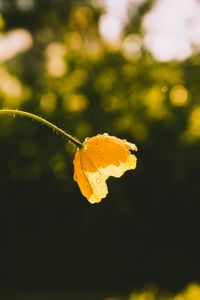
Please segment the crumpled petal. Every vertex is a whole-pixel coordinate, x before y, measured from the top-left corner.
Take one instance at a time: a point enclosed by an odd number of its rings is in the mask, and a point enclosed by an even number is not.
[[[99,134],[96,136],[88,139],[87,138],[83,144],[85,146],[77,152],[75,156],[74,163],[74,180],[77,182],[82,193],[88,200],[91,204],[92,203],[100,202],[102,198],[105,198],[108,192],[106,181],[110,176],[116,177],[120,177],[128,170],[135,169],[137,160],[136,156],[129,151],[130,150],[137,151],[137,147],[133,144],[121,139],[111,136],[107,134]]]

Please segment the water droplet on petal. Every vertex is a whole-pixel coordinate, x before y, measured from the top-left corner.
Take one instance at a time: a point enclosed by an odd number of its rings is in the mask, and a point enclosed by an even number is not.
[[[99,179],[100,178],[96,179],[96,183],[100,183],[102,181]]]

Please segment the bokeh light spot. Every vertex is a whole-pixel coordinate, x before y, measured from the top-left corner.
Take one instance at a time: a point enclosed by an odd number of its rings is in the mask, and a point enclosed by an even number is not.
[[[80,94],[73,94],[69,96],[66,96],[63,101],[63,106],[66,111],[75,112],[81,112],[87,109],[88,105],[89,105],[88,100],[84,95]]]
[[[58,42],[53,42],[48,45],[45,52],[46,58],[46,68],[49,75],[53,77],[61,77],[66,73],[67,69],[67,65],[65,59],[64,60],[65,56],[66,50],[63,44]]]
[[[162,92],[165,93],[168,91],[168,87],[166,86],[162,86],[161,89]]]
[[[124,57],[128,60],[135,60],[139,58],[140,58],[141,52],[141,40],[139,36],[135,34],[129,34],[124,40],[122,46],[122,50]]]
[[[56,97],[54,93],[50,92],[43,94],[40,99],[40,107],[44,112],[49,114],[54,112],[54,111],[56,107]]]
[[[121,30],[122,30],[120,21],[117,17],[107,14],[105,14],[101,16],[99,23],[99,27],[100,33],[106,42],[114,43],[119,41],[119,37],[121,34]]]
[[[87,27],[91,22],[93,18],[93,12],[91,8],[86,6],[82,6],[75,10],[75,11],[73,15],[75,21],[79,26],[83,27]]]
[[[33,9],[35,5],[34,0],[17,0],[16,3],[16,4],[19,9],[19,10],[24,11],[29,11]]]
[[[14,108],[18,108],[23,101],[27,99],[30,95],[30,90],[22,85],[18,78],[10,74],[5,68],[1,67],[0,70],[0,79],[1,77],[0,84],[0,95],[3,96],[3,105],[6,107]]]
[[[160,89],[161,88],[155,87],[152,88],[146,91],[143,101],[146,108],[146,109],[148,116],[154,119],[162,119],[166,114],[167,113],[166,108],[164,104],[164,96]]]
[[[184,135],[185,140],[191,142],[195,142],[195,141],[200,139],[200,106],[196,106],[192,111],[189,117],[188,124],[188,126]]]
[[[0,62],[3,62],[8,60],[14,57],[18,54],[22,52],[26,51],[31,48],[33,44],[33,40],[31,35],[28,30],[22,29],[14,29],[5,34],[0,34]]]
[[[174,86],[171,90],[170,93],[170,97],[171,103],[175,106],[181,106],[185,105],[188,101],[188,93],[187,89],[184,86],[180,85],[176,85],[178,86]]]

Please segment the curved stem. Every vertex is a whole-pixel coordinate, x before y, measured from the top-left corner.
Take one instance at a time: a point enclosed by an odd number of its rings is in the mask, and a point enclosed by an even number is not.
[[[19,115],[31,118],[43,124],[44,124],[52,129],[56,132],[60,134],[69,140],[79,148],[83,147],[83,144],[75,138],[58,127],[50,122],[41,117],[40,117],[37,115],[24,111],[12,109],[0,109],[0,114],[10,114],[16,116],[14,115]]]

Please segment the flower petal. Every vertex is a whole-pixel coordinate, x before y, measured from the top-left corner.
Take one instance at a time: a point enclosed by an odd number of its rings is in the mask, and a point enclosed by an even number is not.
[[[80,151],[78,151],[75,155],[74,162],[73,160],[74,168],[74,180],[77,182],[82,194],[88,199],[92,194],[93,192],[89,182],[82,168],[80,158]]]
[[[106,181],[110,176],[116,177],[120,177],[128,170],[135,169],[137,160],[136,156],[129,151],[130,150],[137,151],[137,147],[133,144],[121,139],[111,136],[107,134],[99,134],[96,136],[88,139],[87,138],[83,144],[85,146],[77,152],[75,156],[74,163],[74,179],[78,184],[83,195],[87,198],[90,203],[100,202],[102,198],[105,198],[108,192]]]
[[[84,142],[85,150],[93,161],[93,162],[97,168],[101,168],[106,167],[109,165],[113,165],[118,166],[122,163],[125,163],[131,159],[127,158],[131,155],[129,149],[135,150],[136,152],[137,148],[134,144],[129,143],[125,140],[117,139],[119,138],[109,136],[104,134],[103,136],[99,134],[95,137],[91,138]],[[134,169],[136,166],[134,163],[130,169]],[[133,156],[136,161],[136,158],[133,154]]]
[[[102,198],[105,198],[108,192],[107,186],[105,181],[105,177],[101,173],[94,163],[93,162],[93,161],[88,154],[88,152],[86,151],[82,151],[81,154],[81,164],[85,174],[92,189],[92,194],[88,197],[87,198],[90,203],[93,203],[100,202]]]
[[[110,151],[106,152],[104,148],[104,151],[98,150],[100,151],[94,151],[97,150],[91,147],[85,151],[93,162],[98,169],[100,173],[101,173],[104,180],[111,176],[116,177],[121,177],[124,173],[124,172],[128,170],[135,169],[136,167],[137,160],[136,156],[125,149],[122,150],[124,151],[120,151],[121,157],[117,157],[116,153],[114,153]]]

